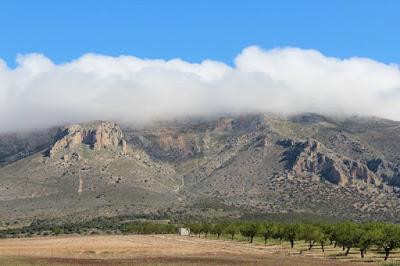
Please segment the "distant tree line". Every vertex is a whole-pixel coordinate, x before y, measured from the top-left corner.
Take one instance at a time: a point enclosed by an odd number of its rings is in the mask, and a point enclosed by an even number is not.
[[[116,218],[97,218],[92,220],[72,223],[62,223],[46,220],[37,220],[33,222],[28,226],[23,227],[3,230],[0,230],[0,238],[11,237],[27,237],[37,235],[48,235],[71,234],[95,234],[100,233],[121,234],[173,234],[177,232],[177,225],[173,224],[141,221],[123,221],[118,217]]]
[[[126,223],[121,225],[119,230],[123,233],[130,234],[134,233],[135,234],[173,234],[177,232],[177,226],[172,224],[168,224],[146,223],[139,223],[136,222],[132,223]]]

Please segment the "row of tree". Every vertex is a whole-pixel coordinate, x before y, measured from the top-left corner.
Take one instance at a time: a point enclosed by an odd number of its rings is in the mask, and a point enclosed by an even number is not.
[[[223,234],[227,235],[233,240],[236,235],[240,235],[246,238],[251,244],[256,236],[263,238],[265,243],[270,239],[276,239],[280,241],[288,241],[293,249],[296,240],[302,240],[306,242],[310,251],[316,245],[321,247],[322,252],[325,252],[324,247],[327,245],[334,245],[334,247],[341,247],[346,257],[351,249],[358,249],[362,258],[369,249],[373,247],[380,249],[386,254],[384,260],[388,259],[390,253],[395,249],[400,247],[400,225],[381,223],[364,223],[360,224],[351,222],[344,222],[331,224],[327,223],[303,223],[299,224],[287,223],[277,223],[267,222],[263,223],[247,222],[239,222],[235,223],[219,223],[215,224],[205,223],[194,223],[185,225],[190,229],[191,234],[199,236],[203,234],[206,238],[211,233],[219,238]]]
[[[223,222],[221,223],[189,223],[183,226],[188,227],[192,235],[202,235],[206,237],[210,234],[214,235],[218,238],[222,235],[229,236],[232,240],[239,235],[245,238],[251,243],[255,237],[262,237],[265,243],[270,239],[275,239],[281,241],[288,241],[293,249],[297,240],[304,240],[308,244],[308,248],[311,249],[316,246],[320,246],[323,252],[326,245],[331,245],[342,248],[346,256],[351,249],[358,249],[362,258],[368,250],[372,248],[377,248],[381,250],[385,253],[385,260],[387,260],[391,252],[395,249],[400,247],[400,225],[381,223],[362,223],[362,224],[350,222],[332,223],[300,223],[256,222]],[[79,234],[96,233],[152,234],[172,234],[177,232],[177,228],[183,225],[173,223],[169,224],[164,223],[131,221],[113,217],[109,218],[100,218],[72,223],[57,223],[53,221],[39,220],[35,221],[28,226],[17,228],[11,228],[0,231],[0,238],[5,237],[23,237],[35,235],[52,234]]]

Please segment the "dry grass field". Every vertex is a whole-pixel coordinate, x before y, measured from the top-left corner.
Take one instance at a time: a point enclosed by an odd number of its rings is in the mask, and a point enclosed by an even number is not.
[[[174,235],[99,235],[95,236],[71,236],[41,237],[0,240],[0,265],[116,265],[303,265],[379,265],[378,260],[382,260],[379,254],[373,252],[362,262],[355,250],[347,257],[340,256],[341,249],[327,246],[325,254],[317,247],[311,251],[305,251],[300,255],[300,250],[305,248],[305,243],[297,243],[297,248],[292,250],[285,245],[270,243],[266,245],[259,243],[253,244],[237,241],[207,239],[195,237],[185,237]]]

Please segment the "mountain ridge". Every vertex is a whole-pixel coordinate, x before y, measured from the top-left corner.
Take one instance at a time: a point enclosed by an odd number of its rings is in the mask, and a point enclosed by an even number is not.
[[[198,120],[187,123],[176,123],[136,128],[105,121],[90,122],[32,133],[24,137],[0,134],[0,182],[1,186],[0,214],[11,219],[32,219],[39,216],[54,218],[71,215],[78,217],[108,215],[151,213],[164,213],[168,215],[193,215],[201,213],[207,216],[236,217],[248,211],[255,213],[302,212],[360,220],[376,220],[399,221],[400,217],[393,210],[400,207],[400,143],[400,123],[384,119],[359,117],[337,118],[314,114],[304,114],[288,117],[266,114],[255,114]]]

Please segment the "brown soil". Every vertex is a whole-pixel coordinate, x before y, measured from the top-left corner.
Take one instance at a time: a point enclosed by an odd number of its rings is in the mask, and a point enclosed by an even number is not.
[[[127,236],[115,235],[108,236],[71,236],[43,237],[16,239],[8,239],[0,240],[0,265],[7,265],[303,265],[361,265],[360,263],[330,259],[318,258],[295,255],[289,250],[277,245],[255,245],[233,241],[211,240],[194,237],[184,237],[173,235],[131,235]],[[376,265],[370,263],[367,265]]]

